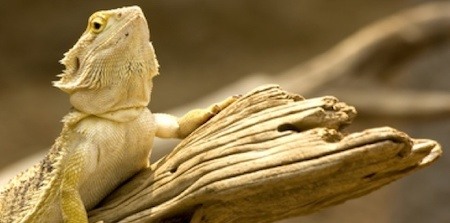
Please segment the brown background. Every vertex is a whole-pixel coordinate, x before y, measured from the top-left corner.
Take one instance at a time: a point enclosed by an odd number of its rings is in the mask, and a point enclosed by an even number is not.
[[[378,19],[408,7],[429,1],[409,0],[343,0],[339,1],[309,0],[259,1],[253,0],[211,1],[178,0],[166,1],[60,1],[23,1],[1,0],[0,8],[0,171],[8,165],[51,145],[61,129],[60,120],[70,107],[66,95],[49,84],[63,68],[57,62],[74,43],[85,29],[87,19],[91,13],[97,10],[137,4],[141,6],[149,21],[152,39],[161,65],[161,76],[157,77],[150,107],[154,111],[163,111],[190,101],[240,79],[246,75],[258,72],[276,74],[325,51],[360,28]],[[366,197],[348,202],[343,205],[300,220],[303,222],[408,222],[412,223],[427,222],[450,222],[450,160],[445,155],[440,161],[431,167],[399,181]],[[421,120],[365,119],[362,113],[360,129],[383,125],[390,125],[403,130],[416,137],[432,138],[442,142],[445,151],[449,147],[450,115],[440,119]],[[441,53],[447,60],[440,56],[427,63],[441,75],[428,72],[425,85],[431,89],[450,90],[449,64],[450,54],[448,50]]]

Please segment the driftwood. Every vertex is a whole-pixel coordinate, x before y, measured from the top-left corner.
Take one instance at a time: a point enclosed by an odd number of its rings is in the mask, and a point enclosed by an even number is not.
[[[388,127],[371,129],[361,132],[349,134],[342,133],[341,129],[352,121],[356,114],[356,109],[329,96],[305,100],[300,96],[282,91],[275,85],[260,87],[243,96],[185,139],[170,153],[133,178],[109,196],[95,209],[89,212],[90,221],[119,222],[270,222],[288,217],[307,214],[363,195],[404,176],[433,162],[440,156],[441,150],[438,144],[431,140],[418,140],[409,138],[406,134]]]

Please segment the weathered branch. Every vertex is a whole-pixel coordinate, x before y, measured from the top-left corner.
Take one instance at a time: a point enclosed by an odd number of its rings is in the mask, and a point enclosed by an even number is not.
[[[124,222],[269,222],[296,215],[304,215],[349,199],[361,196],[401,177],[434,161],[441,153],[439,145],[432,140],[412,140],[405,134],[390,128],[377,128],[347,135],[339,131],[342,127],[349,124],[356,115],[355,109],[330,96],[305,100],[300,96],[284,92],[274,85],[261,87],[244,96],[216,116],[184,140],[169,154],[135,177],[102,202],[100,206],[90,212],[90,221]]]

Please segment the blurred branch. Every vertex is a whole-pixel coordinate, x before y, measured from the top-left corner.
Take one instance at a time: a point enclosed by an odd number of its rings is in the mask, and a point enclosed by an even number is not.
[[[420,117],[426,119],[444,117],[449,117],[450,111],[450,92],[425,92],[406,90],[393,90],[377,88],[377,89],[365,88],[367,89],[339,89],[339,95],[349,101],[358,102],[358,106],[363,108],[364,115],[375,116],[387,116],[397,118],[403,118]]]
[[[356,114],[355,109],[330,96],[305,100],[298,95],[287,93],[274,86],[263,86],[251,92],[228,107],[180,143],[171,153],[154,164],[117,190],[98,207],[89,213],[91,222],[102,220],[106,222],[215,222],[269,222],[297,215],[303,215],[364,195],[429,164],[437,159],[441,152],[439,145],[431,140],[413,140],[405,134],[390,128],[377,128],[347,135],[340,133],[339,129],[350,123]]]
[[[310,95],[327,87],[331,84],[336,81],[363,75],[382,75],[388,73],[388,70],[403,65],[420,51],[443,41],[449,41],[450,37],[450,2],[436,2],[426,4],[394,14],[362,29],[323,54],[286,72],[275,78],[275,81],[288,90],[295,90],[304,95]]]
[[[450,2],[433,2],[402,11],[372,24],[360,30],[323,54],[312,59],[276,76],[257,74],[247,77],[236,83],[224,87],[220,90],[197,101],[177,108],[170,112],[180,113],[193,107],[201,107],[219,100],[233,94],[247,91],[259,85],[274,83],[278,84],[287,90],[299,93],[306,96],[319,95],[337,82],[341,83],[358,77],[371,75],[376,76],[386,75],[392,69],[408,65],[407,61],[411,61],[423,50],[450,40]],[[450,92],[414,92],[391,91],[387,92],[380,86],[371,83],[369,87],[357,89],[351,95],[349,89],[334,89],[333,95],[346,94],[357,107],[361,113],[384,116],[388,115],[397,116],[403,115],[429,118],[433,115],[449,114],[450,100]],[[390,99],[400,100],[407,103],[395,103]],[[374,109],[380,103],[384,105]],[[439,100],[433,99],[436,95]],[[370,89],[370,93],[364,93]]]

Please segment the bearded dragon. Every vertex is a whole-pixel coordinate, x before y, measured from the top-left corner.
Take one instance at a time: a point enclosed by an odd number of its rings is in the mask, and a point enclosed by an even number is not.
[[[235,100],[234,96],[204,109],[192,110],[180,118],[166,114],[152,114],[147,107],[152,89],[152,78],[158,74],[158,64],[150,38],[147,22],[139,6],[134,6],[110,10],[98,11],[89,18],[87,28],[78,41],[64,56],[60,62],[66,67],[63,73],[59,75],[60,79],[54,82],[54,86],[69,94],[72,109],[63,119],[63,130],[43,160],[14,178],[0,192],[0,222],[69,222],[84,223],[88,222],[87,211],[91,209],[120,184],[144,168],[149,166],[149,157],[154,137],[171,138],[183,138]]]

